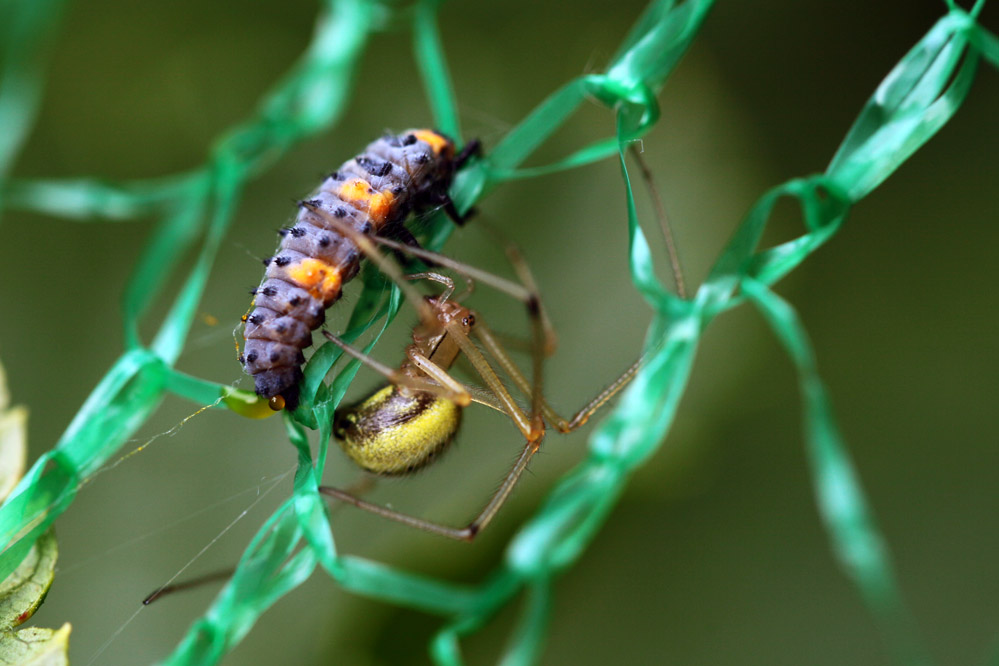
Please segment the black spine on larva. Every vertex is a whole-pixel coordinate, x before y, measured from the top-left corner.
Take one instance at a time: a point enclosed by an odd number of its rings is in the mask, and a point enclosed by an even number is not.
[[[410,212],[437,205],[445,198],[454,172],[454,145],[450,139],[430,130],[411,130],[402,134],[385,136],[368,145],[365,151],[339,168],[299,208],[295,223],[282,230],[279,247],[267,263],[265,277],[255,294],[252,311],[247,317],[243,361],[245,371],[254,377],[256,393],[264,397],[283,396],[287,409],[294,409],[298,402],[298,382],[302,379],[303,349],[311,344],[311,333],[325,321],[325,310],[339,298],[341,286],[357,274],[362,256],[356,245],[336,230],[335,223],[346,224],[362,234],[374,234],[387,225],[401,222]],[[303,271],[304,261],[319,270]],[[332,280],[322,280],[333,272]]]

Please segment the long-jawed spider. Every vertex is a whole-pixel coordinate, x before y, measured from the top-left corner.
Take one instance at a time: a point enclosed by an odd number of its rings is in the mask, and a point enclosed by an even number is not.
[[[549,425],[564,434],[577,429],[632,379],[642,363],[640,358],[570,418],[562,418],[543,397],[543,359],[554,350],[555,337],[540,300],[532,275],[517,249],[511,246],[506,250],[520,283],[514,283],[443,256],[379,237],[363,237],[357,234],[350,236],[364,254],[401,288],[422,319],[413,332],[413,343],[407,347],[405,360],[397,370],[386,366],[324,329],[323,334],[347,353],[384,376],[390,382],[368,398],[335,414],[334,432],[347,455],[364,470],[381,476],[396,476],[421,468],[433,461],[453,439],[460,426],[462,409],[474,401],[508,415],[525,440],[524,448],[498,489],[472,521],[458,528],[419,518],[367,501],[350,492],[327,486],[320,487],[320,493],[397,522],[457,540],[472,541],[496,516],[541,445]],[[528,379],[477,313],[463,306],[454,296],[454,281],[434,271],[405,276],[398,267],[381,254],[374,243],[411,254],[503,291],[524,303],[531,324],[532,378]],[[462,353],[485,385],[481,388],[468,385],[453,377],[448,371]],[[420,297],[408,281],[421,278],[444,285],[438,296]],[[524,397],[529,408],[522,407],[500,379],[501,371]]]

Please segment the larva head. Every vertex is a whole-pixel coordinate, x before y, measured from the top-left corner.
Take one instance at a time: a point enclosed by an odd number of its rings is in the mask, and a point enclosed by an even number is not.
[[[429,145],[434,154],[438,157],[449,161],[453,159],[455,154],[455,149],[454,142],[448,137],[434,130],[428,129],[410,129],[405,134],[414,136],[419,140]]]

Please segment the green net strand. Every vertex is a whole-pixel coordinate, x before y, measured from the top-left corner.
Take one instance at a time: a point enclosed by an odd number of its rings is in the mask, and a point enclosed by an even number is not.
[[[162,375],[152,370],[142,373],[143,369],[161,367],[160,361],[148,352],[126,352],[101,382],[79,412],[56,447],[41,456],[0,511],[0,538],[6,546],[0,556],[0,568],[10,572],[19,564],[34,542],[71,503],[84,479],[95,473],[114,451],[103,445],[109,441],[123,441],[153,413],[163,394]]]
[[[982,57],[994,67],[999,68],[999,38],[985,29],[978,25],[970,26],[967,32],[967,37],[974,48],[979,54]]]
[[[0,182],[8,174],[32,127],[42,95],[45,61],[50,40],[62,14],[64,4],[63,0],[13,0],[0,5],[0,128],[4,128],[0,135]],[[0,204],[4,195],[0,191]]]
[[[43,179],[22,180],[14,179],[0,183],[0,191],[5,207],[36,212],[46,216],[87,222],[97,219],[114,222],[139,222],[146,215],[158,212],[176,202],[183,202],[193,197],[190,188],[203,187],[206,182],[205,173],[200,171],[162,178],[119,183],[111,183],[95,179],[83,178],[69,180]]]
[[[427,98],[438,129],[448,136],[462,138],[457,101],[453,88],[446,60],[441,46],[442,42],[436,20],[440,0],[426,0],[416,5],[413,23],[413,44],[415,60],[419,67]]]
[[[551,94],[484,157],[459,173],[451,194],[462,212],[502,182],[570,169],[617,153],[625,186],[631,278],[654,312],[645,343],[645,364],[614,409],[589,438],[589,456],[558,483],[535,514],[514,536],[499,567],[476,585],[435,580],[337,552],[326,505],[318,493],[329,444],[332,413],[360,366],[356,360],[347,362],[328,385],[324,379],[343,353],[332,344],[320,346],[306,364],[301,407],[284,421],[299,458],[292,493],[254,537],[231,580],[165,663],[214,664],[238,643],[265,609],[308,577],[319,564],[346,590],[441,615],[448,620],[430,645],[437,663],[462,664],[460,638],[481,628],[497,610],[518,596],[524,607],[501,662],[509,665],[536,661],[543,647],[553,579],[578,560],[617,502],[631,473],[656,452],[670,428],[693,365],[701,333],[714,317],[749,299],[765,316],[798,368],[803,400],[805,434],[818,506],[839,561],[906,663],[922,663],[924,655],[898,589],[888,555],[847,454],[805,333],[792,308],[769,289],[838,231],[850,207],[879,184],[948,121],[967,94],[980,56],[999,66],[999,40],[974,22],[982,1],[968,14],[951,3],[949,13],[902,59],[872,96],[823,175],[794,179],[767,192],[747,214],[692,301],[678,300],[657,280],[653,257],[639,225],[624,156],[629,142],[643,135],[660,116],[655,96],[699,30],[712,1],[653,2],[632,29],[605,73],[582,76]],[[370,36],[390,10],[373,1],[330,0],[317,20],[314,38],[300,61],[261,102],[255,115],[218,139],[204,167],[166,178],[115,184],[88,179],[0,181],[0,204],[68,218],[129,220],[155,214],[160,219],[122,299],[127,349],[91,394],[55,448],[41,457],[0,510],[0,575],[13,570],[35,539],[70,504],[77,490],[151,414],[168,391],[206,405],[218,399],[238,413],[260,416],[254,397],[171,369],[183,346],[214,259],[247,182],[297,142],[332,125],[346,107],[356,65]],[[414,49],[438,128],[460,137],[455,100],[436,23],[437,1],[423,0],[412,11]],[[548,165],[521,166],[587,98],[616,109],[615,136],[597,140]],[[370,266],[362,272],[363,290],[342,337],[353,342],[376,326],[364,349],[371,349],[400,308],[401,294]],[[14,108],[19,134],[0,157],[1,178],[33,118],[39,87],[16,88],[6,77],[11,62],[40,80],[38,43],[5,49],[5,77],[0,83],[0,117]],[[186,276],[149,349],[143,346],[137,324],[179,259],[200,241],[193,270]],[[806,233],[795,239],[761,251],[758,247],[772,209],[781,196],[800,201]],[[427,246],[438,250],[450,232],[450,224],[439,216],[427,233]],[[305,428],[318,430],[319,448],[313,459]]]
[[[674,2],[653,2],[641,17],[605,73],[581,76],[552,94],[502,139],[483,162],[483,168],[488,168],[488,179],[494,184],[517,178],[534,177],[581,166],[611,156],[618,148],[617,137],[597,141],[552,164],[528,169],[518,169],[519,165],[558,129],[583,101],[592,97],[611,107],[627,105],[642,109],[642,120],[632,127],[628,139],[640,138],[660,116],[654,92],[663,86],[669,73],[689,46],[714,2],[690,1],[678,5]]]
[[[947,122],[964,99],[972,83],[979,58],[976,52],[967,50],[967,32],[975,27],[973,17],[961,11],[953,11],[938,22],[930,31],[899,63],[882,83],[865,107],[827,169],[827,175],[844,190],[853,202],[861,199],[884,180],[906,159]],[[955,67],[963,58],[963,64],[955,71]]]
[[[527,585],[524,602],[524,611],[499,662],[500,666],[516,666],[522,664],[532,664],[539,661],[551,610],[551,588],[549,579],[534,579]]]
[[[160,220],[150,240],[146,246],[123,294],[122,305],[125,347],[129,349],[138,349],[143,346],[139,332],[139,321],[152,301],[148,296],[148,292],[158,293],[163,289],[183,255],[183,251],[193,245],[201,233],[201,220],[204,213],[205,200],[209,193],[207,178],[191,181],[191,188],[182,202]]]
[[[902,599],[886,545],[873,519],[834,417],[829,396],[819,375],[815,356],[803,327],[792,307],[760,282],[747,278],[741,284],[742,291],[761,312],[791,357],[798,370],[808,454],[818,506],[827,530],[833,538],[834,553],[878,620],[900,663],[913,664],[931,664],[927,651],[919,643],[914,621]]]

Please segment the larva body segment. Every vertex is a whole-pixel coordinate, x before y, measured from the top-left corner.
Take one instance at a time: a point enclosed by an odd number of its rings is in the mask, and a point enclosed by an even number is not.
[[[364,234],[376,234],[390,225],[400,224],[410,213],[445,203],[455,168],[455,153],[453,140],[432,130],[410,130],[398,135],[387,135],[369,144],[365,150],[326,179],[309,199],[310,207],[300,206],[294,225],[281,231],[283,237],[275,255],[265,262],[268,267],[260,287],[256,289],[252,312],[246,317],[244,350],[241,360],[247,373],[254,377],[256,393],[267,398],[281,395],[288,410],[297,407],[304,348],[312,344],[312,332],[324,322],[326,309],[339,299],[342,286],[357,274],[362,256],[355,244],[334,229],[315,208]]]

